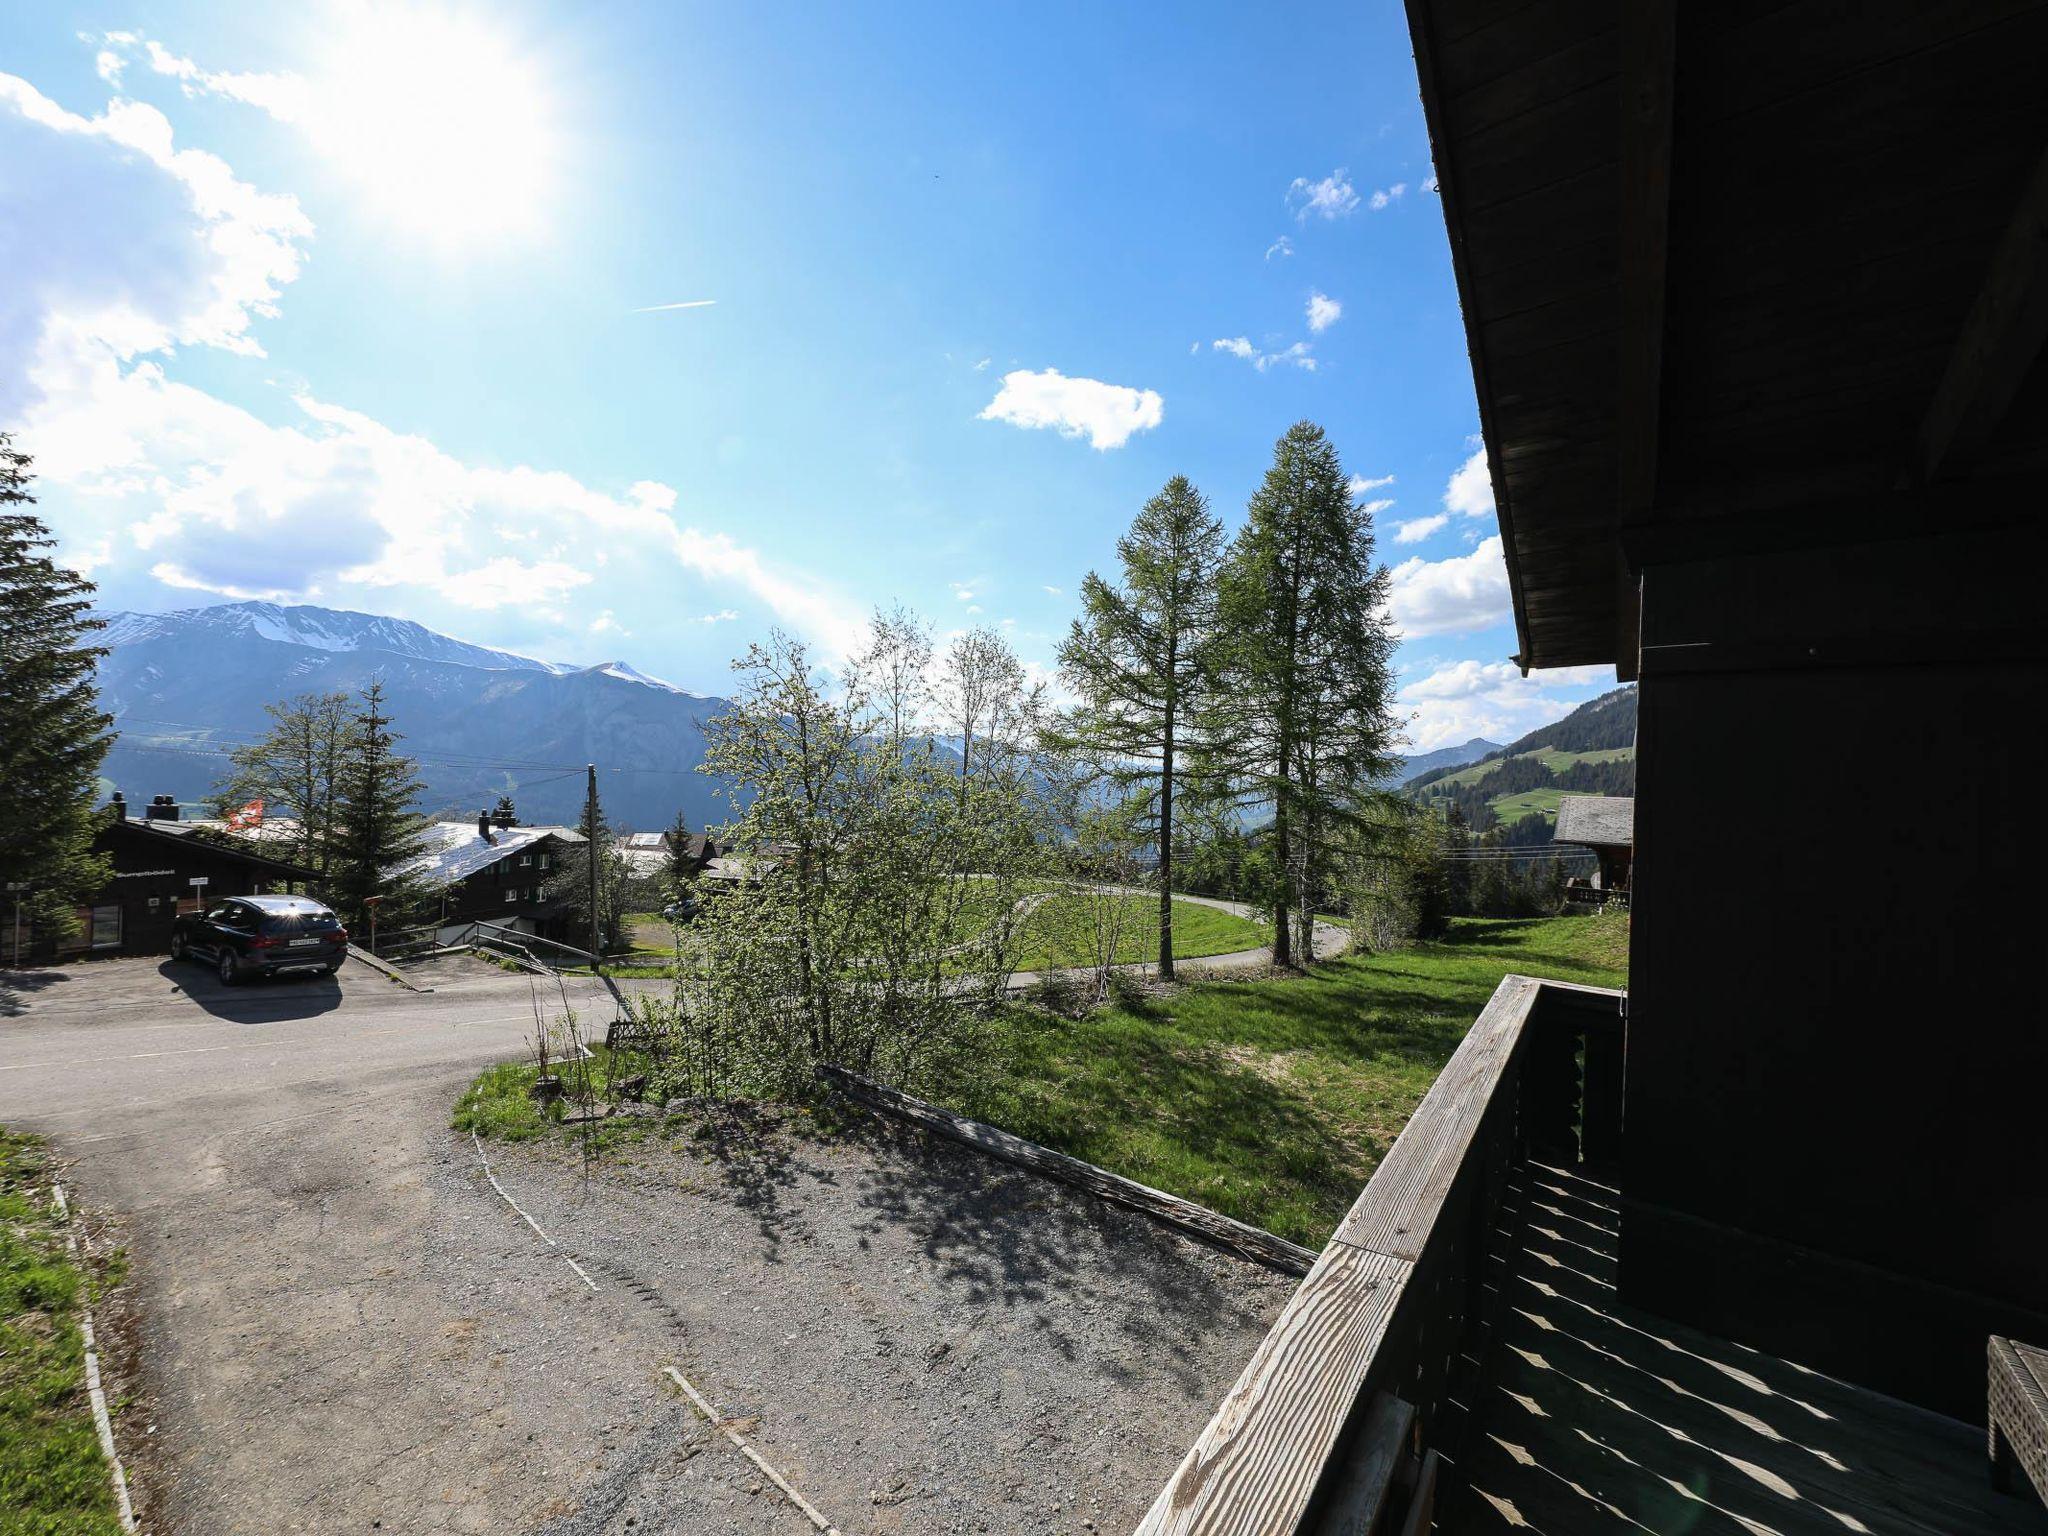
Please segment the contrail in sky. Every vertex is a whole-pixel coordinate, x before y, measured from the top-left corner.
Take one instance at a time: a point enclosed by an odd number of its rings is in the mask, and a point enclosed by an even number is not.
[[[648,306],[635,309],[633,313],[643,313],[690,309],[711,306],[718,301],[706,299]]]

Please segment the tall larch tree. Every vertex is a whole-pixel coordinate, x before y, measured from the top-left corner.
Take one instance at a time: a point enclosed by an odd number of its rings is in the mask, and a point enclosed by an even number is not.
[[[112,877],[108,861],[92,853],[99,768],[111,743],[111,719],[99,707],[93,675],[104,650],[88,640],[101,625],[90,612],[93,584],[43,553],[56,542],[42,521],[22,508],[32,504],[30,458],[0,432],[0,884],[10,887],[24,917],[47,937],[66,938],[75,929],[75,903]],[[11,935],[15,901],[8,901],[5,915]]]
[[[1157,839],[1159,893],[1158,969],[1162,978],[1173,978],[1173,865],[1175,797],[1190,777],[1189,736],[1212,665],[1217,613],[1217,579],[1224,543],[1223,527],[1193,483],[1178,474],[1145,504],[1117,546],[1122,572],[1114,583],[1091,571],[1081,584],[1082,611],[1058,653],[1062,679],[1082,702],[1054,734],[1058,746],[1087,754],[1126,798],[1136,796]]]
[[[1244,807],[1269,810],[1276,880],[1274,963],[1312,959],[1312,892],[1339,830],[1358,827],[1373,784],[1391,770],[1392,636],[1385,610],[1388,573],[1374,566],[1371,518],[1352,498],[1336,450],[1320,427],[1303,420],[1284,433],[1219,578],[1220,684],[1206,713],[1212,759],[1231,780]]]
[[[254,801],[263,801],[265,817],[288,816],[296,820],[299,830],[290,843],[291,855],[301,865],[327,874],[335,832],[338,787],[356,726],[352,702],[345,691],[312,692],[264,706],[271,723],[260,739],[232,749],[230,772],[215,786],[214,795],[222,815]]]

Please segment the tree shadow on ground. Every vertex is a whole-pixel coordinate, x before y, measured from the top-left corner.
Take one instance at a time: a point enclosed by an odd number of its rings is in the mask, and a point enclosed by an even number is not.
[[[1153,1221],[1046,1178],[877,1116],[864,1115],[847,1126],[846,1138],[861,1147],[871,1166],[860,1178],[861,1247],[890,1227],[906,1228],[955,1300],[976,1309],[999,1308],[1029,1317],[1031,1327],[1062,1360],[1126,1382],[1136,1374],[1121,1358],[1089,1348],[1086,1336],[1106,1324],[1154,1369],[1163,1369],[1190,1398],[1209,1392],[1215,1372],[1203,1368],[1217,1331],[1242,1329],[1248,1318],[1245,1296],[1220,1278],[1235,1264],[1257,1269],[1250,1261],[1206,1249]]]
[[[70,979],[67,973],[59,971],[23,970],[0,970],[0,1017],[17,1017],[27,1012],[31,1001],[39,994]]]

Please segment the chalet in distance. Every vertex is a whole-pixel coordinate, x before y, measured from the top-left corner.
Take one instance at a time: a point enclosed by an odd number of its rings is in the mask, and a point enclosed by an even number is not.
[[[450,943],[471,923],[482,921],[549,938],[568,939],[564,894],[565,861],[581,854],[587,841],[576,829],[560,826],[525,826],[481,812],[474,822],[437,821],[426,828],[426,851],[397,871],[423,882],[436,899],[428,913]]]
[[[2042,572],[2048,568],[2048,5],[2038,3],[1504,4],[1491,0],[1408,0],[1406,8],[1474,377],[1523,670],[1608,665],[1640,685],[1627,993],[1511,976],[1502,983],[1149,1513],[1141,1532],[1736,1533],[1919,1536],[2048,1531],[2048,1514],[2018,1476],[1994,1492],[1987,1449],[2048,1485],[2048,1396],[2010,1393],[2011,1341],[2048,1346],[2048,1047],[2039,977],[2039,881],[2026,820],[2048,706]],[[1856,765],[1855,773],[1791,772],[1731,810],[1729,742],[1768,741],[1775,762]],[[1942,764],[1940,815],[1899,814],[1926,801],[1927,764]]]
[[[167,953],[173,918],[221,897],[306,891],[318,874],[271,853],[252,841],[223,842],[207,837],[207,824],[182,820],[182,807],[168,796],[156,796],[135,819],[122,793],[115,792],[92,843],[93,852],[110,858],[114,876],[78,907],[78,932],[60,946],[46,936],[25,935],[22,958],[44,959],[75,955]],[[12,914],[0,912],[0,954],[13,951]]]
[[[1634,802],[1632,797],[1567,794],[1561,797],[1552,838],[1553,844],[1586,848],[1595,854],[1599,865],[1589,888],[1576,885],[1568,890],[1568,897],[1582,890],[1599,899],[1628,895],[1633,855]]]

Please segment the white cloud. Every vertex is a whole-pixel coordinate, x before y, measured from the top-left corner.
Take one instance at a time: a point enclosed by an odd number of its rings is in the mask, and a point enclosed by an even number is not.
[[[609,552],[633,572],[675,564],[706,582],[751,592],[784,624],[840,655],[860,644],[866,620],[857,604],[720,533],[678,523],[674,489],[644,480],[619,497],[550,470],[474,466],[365,416],[302,393],[276,421],[167,376],[160,355],[194,343],[253,353],[252,320],[272,312],[311,229],[293,200],[254,192],[219,158],[173,145],[169,123],[154,109],[116,101],[97,119],[64,112],[19,80],[0,74],[0,229],[34,228],[38,240],[11,253],[0,293],[0,421],[35,446],[40,492],[67,559],[90,561],[103,588],[145,603],[164,586],[229,596],[344,599],[369,607],[382,589],[408,589],[415,609],[531,606],[535,613],[590,585]]]
[[[1086,437],[1098,452],[1120,447],[1136,433],[1158,426],[1163,418],[1163,399],[1158,393],[1081,378],[1068,378],[1052,367],[1039,371],[1019,370],[1004,374],[998,394],[979,415],[979,419],[1001,421],[1023,428],[1051,428],[1070,438]]]
[[[983,357],[977,361],[972,365],[973,371],[980,372],[987,370],[991,363],[991,359],[987,357]]]
[[[950,584],[952,593],[956,600],[963,602],[970,602],[974,600],[976,594],[972,588],[966,584],[956,582]]]
[[[1349,480],[1347,486],[1348,494],[1354,499],[1368,492],[1396,483],[1396,476],[1368,477],[1355,473]]]
[[[1409,736],[1419,752],[1482,737],[1505,743],[1563,714],[1582,699],[1566,695],[1581,689],[1589,693],[1612,681],[1610,669],[1594,666],[1557,669],[1522,677],[1519,668],[1508,662],[1484,662],[1466,659],[1436,669],[1399,689],[1399,702],[1410,710]]]
[[[1251,363],[1261,373],[1277,366],[1291,366],[1313,372],[1318,366],[1310,343],[1298,341],[1277,352],[1262,352],[1244,336],[1221,338],[1211,342],[1212,350],[1226,353]]]
[[[1049,596],[1058,597],[1063,595],[1063,590],[1060,586],[1046,585],[1042,588]]]
[[[1501,537],[1494,535],[1483,540],[1469,554],[1434,562],[1414,557],[1392,568],[1389,607],[1397,627],[1406,638],[1484,630],[1511,618],[1511,597]]]
[[[1295,178],[1288,189],[1287,202],[1294,209],[1298,220],[1306,221],[1312,214],[1329,221],[1351,214],[1359,205],[1359,194],[1348,179],[1348,172],[1341,167],[1330,175],[1314,182],[1300,176]]]
[[[1422,191],[1429,193],[1437,193],[1440,189],[1438,176],[1433,171],[1421,184]]]
[[[1311,333],[1320,333],[1336,323],[1342,314],[1342,303],[1317,291],[1312,291],[1306,307],[1306,320]]]
[[[1393,498],[1383,498],[1367,501],[1360,509],[1367,517],[1375,517],[1397,505]]]
[[[261,356],[251,331],[255,319],[274,315],[280,289],[295,278],[312,228],[294,198],[263,193],[236,178],[227,163],[201,150],[175,148],[170,122],[154,107],[116,99],[92,119],[64,110],[17,77],[0,73],[0,206],[0,228],[35,233],[8,243],[0,292],[0,421],[10,420],[33,402],[31,375],[68,357],[103,349],[123,359],[185,343]]]
[[[611,609],[603,609],[586,627],[589,634],[615,633],[623,635],[631,633],[620,625]]]
[[[1381,211],[1404,196],[1407,189],[1406,183],[1395,183],[1386,188],[1375,190],[1371,195],[1367,203],[1372,211]]]
[[[1265,250],[1264,259],[1270,262],[1276,255],[1286,259],[1294,254],[1294,248],[1291,237],[1282,234]]]
[[[1394,540],[1400,544],[1411,544],[1420,542],[1444,527],[1449,521],[1448,515],[1439,514],[1403,521],[1394,525]]]
[[[509,556],[498,556],[475,567],[453,573],[437,584],[441,596],[462,607],[488,610],[514,603],[555,601],[593,579],[591,573],[559,560],[524,562]]]
[[[1486,517],[1495,513],[1493,489],[1484,448],[1480,447],[1450,476],[1442,501],[1448,512],[1467,517]]]
[[[681,301],[645,306],[634,309],[632,313],[651,313],[688,310],[714,306],[718,301],[711,299]]]
[[[737,611],[729,608],[697,616],[691,621],[708,626],[724,622],[730,622],[738,620],[740,616]]]

